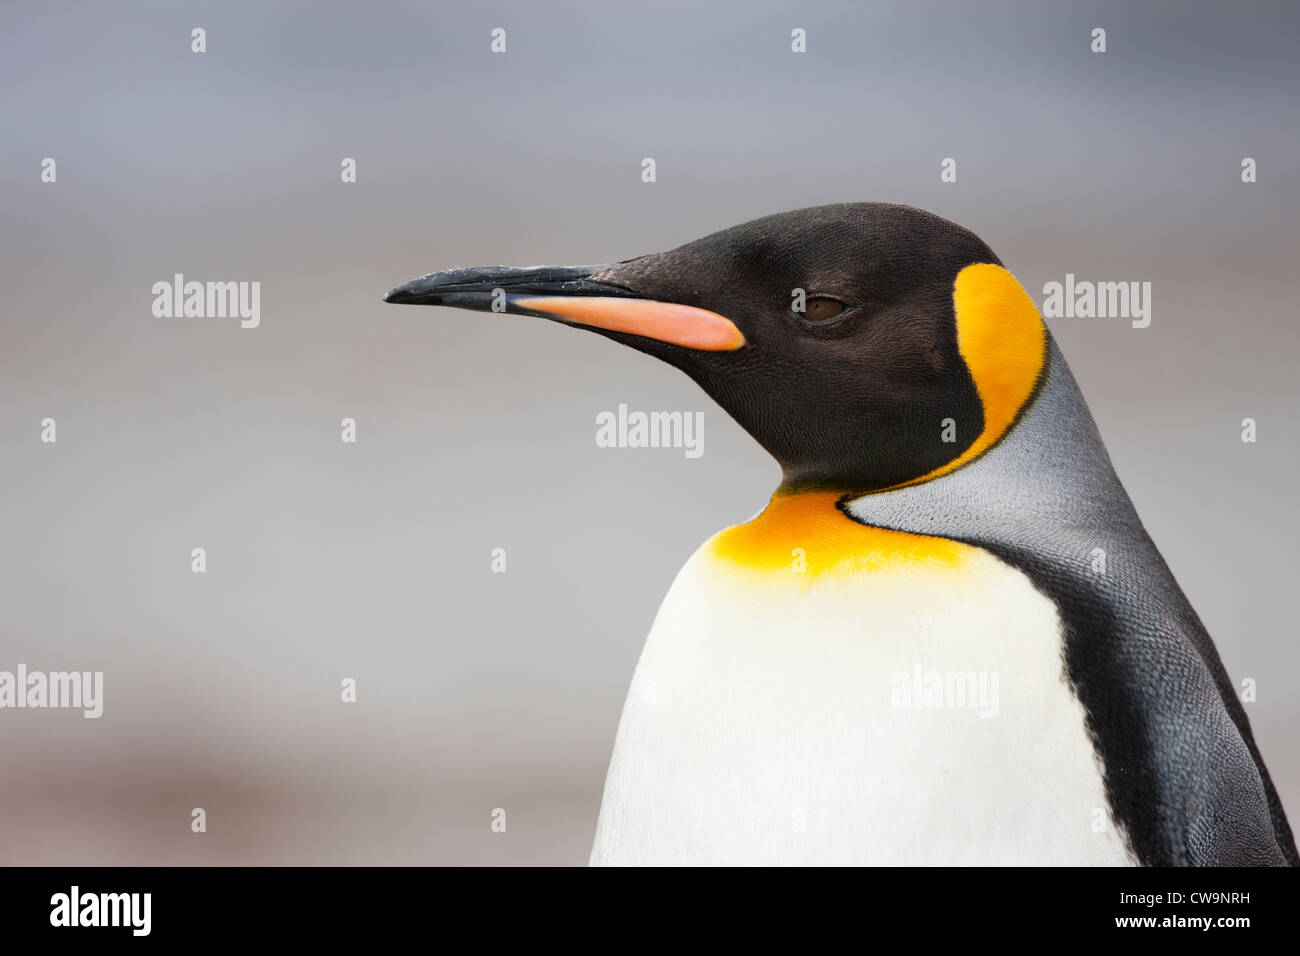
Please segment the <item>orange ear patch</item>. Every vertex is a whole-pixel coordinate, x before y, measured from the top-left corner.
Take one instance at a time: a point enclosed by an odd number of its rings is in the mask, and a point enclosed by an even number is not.
[[[957,275],[953,295],[958,349],[970,372],[983,407],[984,427],[980,435],[959,457],[922,476],[892,487],[904,487],[928,481],[953,471],[980,456],[1004,436],[1033,394],[1047,363],[1047,331],[1034,302],[1013,275],[1001,266],[983,263],[967,266]]]

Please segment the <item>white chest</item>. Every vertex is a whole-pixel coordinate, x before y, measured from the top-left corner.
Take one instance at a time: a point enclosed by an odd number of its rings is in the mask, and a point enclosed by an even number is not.
[[[1124,864],[1131,861],[1108,813],[1098,761],[1085,731],[1083,711],[1064,678],[1059,622],[1055,608],[1020,572],[975,549],[960,571],[914,564],[799,581],[790,575],[749,574],[720,560],[705,546],[683,568],[664,602],[645,645],[620,722],[592,854],[592,864]]]

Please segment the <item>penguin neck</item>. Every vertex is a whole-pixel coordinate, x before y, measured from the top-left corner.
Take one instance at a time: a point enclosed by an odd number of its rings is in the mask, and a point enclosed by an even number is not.
[[[1086,488],[1100,483],[1108,486],[1115,481],[1111,464],[1086,403],[1051,333],[1046,338],[1046,359],[1036,386],[1014,416],[1008,416],[1004,427],[957,448],[950,461],[911,477],[885,482],[866,477],[848,460],[837,474],[815,474],[782,462],[782,481],[772,498],[800,495],[835,495],[841,509],[855,518],[859,509],[849,507],[851,502],[873,500],[885,502],[923,488],[931,499],[944,497],[948,491],[959,495],[971,472],[996,473],[1002,482],[1018,471],[1016,484],[1023,490],[1037,490],[1047,484],[1049,494],[1062,487]]]
[[[844,496],[839,505],[857,521],[875,526],[996,543],[1077,529],[1080,541],[1059,545],[1063,554],[1095,539],[1121,533],[1146,538],[1132,505],[1116,475],[1087,404],[1055,342],[1049,339],[1050,353],[1045,381],[1014,426],[982,455],[940,477],[878,492]]]

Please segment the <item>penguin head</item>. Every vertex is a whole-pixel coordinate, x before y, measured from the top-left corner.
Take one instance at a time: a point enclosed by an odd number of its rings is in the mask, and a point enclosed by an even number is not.
[[[534,315],[587,328],[670,363],[691,377],[781,463],[786,489],[880,490],[938,477],[975,458],[1004,435],[1031,397],[1046,367],[1046,331],[1032,301],[980,238],[952,222],[911,207],[874,202],[817,207],[765,217],[703,237],[672,250],[598,267],[476,268],[429,274],[390,291],[385,300]]]

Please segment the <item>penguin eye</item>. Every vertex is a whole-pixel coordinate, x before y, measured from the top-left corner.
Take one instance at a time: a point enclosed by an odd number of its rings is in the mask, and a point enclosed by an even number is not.
[[[844,314],[848,309],[845,303],[830,297],[819,296],[808,298],[805,304],[805,309],[800,317],[812,324],[824,324],[828,323]]]

